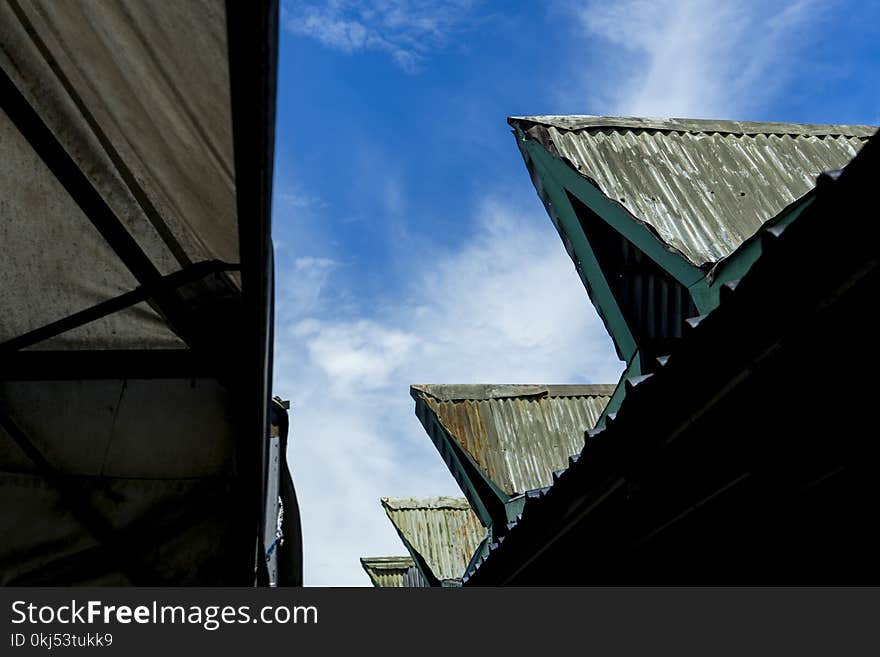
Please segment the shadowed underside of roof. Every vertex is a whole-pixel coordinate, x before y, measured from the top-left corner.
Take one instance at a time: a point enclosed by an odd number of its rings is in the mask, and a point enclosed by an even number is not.
[[[412,387],[412,395],[428,407],[446,431],[468,454],[492,482],[509,496],[551,485],[553,472],[567,466],[569,457],[583,449],[585,431],[594,427],[614,390],[614,385],[425,385]]]
[[[765,223],[814,187],[816,176],[826,170],[843,168],[877,129],[869,126],[826,125],[674,119],[644,119],[625,117],[563,116],[510,117],[509,123],[562,159],[639,221],[649,225],[666,245],[699,267],[726,257]]]
[[[271,381],[271,202],[275,93],[277,4],[271,0],[242,4],[215,0],[98,3],[9,0],[0,4],[0,308],[0,548],[0,585],[248,585],[270,582],[269,560],[281,583],[292,583],[301,577],[296,512],[285,462],[269,466],[267,446]],[[282,526],[284,545],[257,539],[265,522],[270,476],[286,506]],[[270,517],[271,535],[274,540],[279,519]]]
[[[386,512],[414,559],[421,559],[437,581],[461,579],[472,556],[486,533],[467,501],[463,498],[441,497],[426,498],[382,498],[381,502]]]

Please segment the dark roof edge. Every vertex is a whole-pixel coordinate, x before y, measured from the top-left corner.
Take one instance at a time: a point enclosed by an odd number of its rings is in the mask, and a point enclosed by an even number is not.
[[[558,116],[520,116],[508,117],[508,123],[512,126],[518,126],[525,130],[532,125],[550,126],[563,130],[575,131],[596,128],[624,128],[628,129],[696,133],[722,133],[747,135],[768,134],[782,134],[808,136],[840,136],[868,138],[874,135],[878,130],[877,126],[857,125],[803,124],[776,122],[758,122],[703,119],[657,118],[622,117],[583,115],[560,115]]]
[[[427,384],[417,385],[413,384],[410,392],[414,396],[420,394],[429,396],[441,401],[481,401],[497,399],[532,397],[611,397],[616,386],[612,384],[556,384],[548,385],[536,384],[532,385],[522,384]]]

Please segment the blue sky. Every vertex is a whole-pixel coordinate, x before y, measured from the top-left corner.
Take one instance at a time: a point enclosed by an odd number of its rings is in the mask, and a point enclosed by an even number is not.
[[[282,0],[274,212],[277,291],[275,392],[293,401],[290,457],[303,517],[306,583],[312,585],[367,585],[357,557],[403,554],[404,549],[380,507],[379,496],[461,494],[414,415],[410,383],[523,383],[616,382],[621,366],[560,241],[535,194],[506,123],[508,115],[579,114],[692,117],[825,123],[880,124],[880,2],[705,0],[570,2],[481,2],[474,0]]]

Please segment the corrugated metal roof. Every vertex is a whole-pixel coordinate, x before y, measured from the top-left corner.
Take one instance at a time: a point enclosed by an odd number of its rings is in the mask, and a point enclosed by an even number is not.
[[[613,393],[614,385],[422,385],[412,387],[412,394],[428,406],[444,428],[469,455],[491,481],[509,496],[552,485],[552,472],[567,467],[569,456],[580,452],[584,444],[584,432],[594,426]]]
[[[396,556],[392,557],[362,557],[360,561],[363,568],[370,578],[374,586],[382,588],[393,588],[426,586],[417,569],[414,561],[411,557]]]
[[[728,255],[765,223],[814,187],[816,176],[824,170],[843,168],[875,131],[876,127],[677,119],[645,119],[625,117],[569,116],[510,117],[509,122],[556,155],[563,158],[609,198],[655,230],[662,240],[697,266],[716,262]]]
[[[465,498],[432,497],[428,498],[381,498],[382,505],[409,550],[418,554],[438,581],[461,579],[472,556],[487,532],[477,518]]]

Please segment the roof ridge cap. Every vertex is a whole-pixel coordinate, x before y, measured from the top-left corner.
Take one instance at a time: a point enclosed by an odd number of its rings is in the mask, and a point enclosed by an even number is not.
[[[573,131],[608,128],[700,134],[709,133],[748,135],[763,135],[782,134],[812,136],[842,136],[862,138],[868,138],[878,131],[878,127],[858,124],[826,124],[746,121],[718,119],[641,117],[607,116],[601,115],[537,115],[533,116],[512,116],[508,118],[508,123],[513,126],[526,123],[542,125],[562,130]]]

